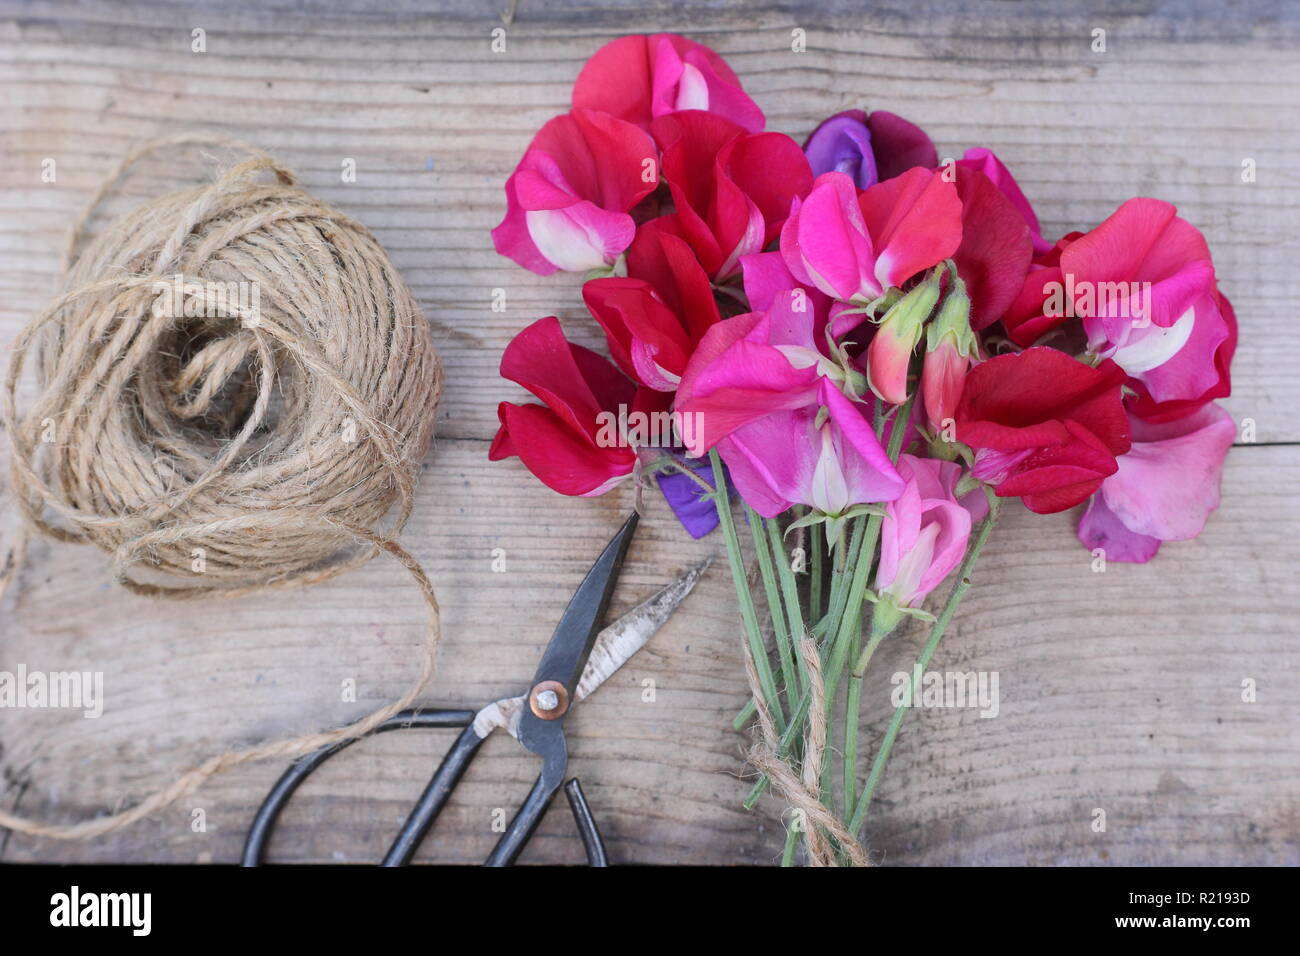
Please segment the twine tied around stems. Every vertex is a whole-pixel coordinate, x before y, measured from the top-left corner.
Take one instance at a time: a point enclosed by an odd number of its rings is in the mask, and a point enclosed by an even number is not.
[[[746,670],[758,717],[759,739],[746,754],[749,762],[768,777],[775,788],[803,818],[809,862],[811,866],[839,866],[841,853],[852,866],[869,866],[870,862],[866,851],[845,825],[821,800],[820,776],[826,749],[826,705],[820,655],[813,639],[806,635],[800,641],[799,650],[805,664],[810,693],[804,756],[800,773],[788,762],[777,755],[779,737],[766,702],[752,656],[746,644]]]

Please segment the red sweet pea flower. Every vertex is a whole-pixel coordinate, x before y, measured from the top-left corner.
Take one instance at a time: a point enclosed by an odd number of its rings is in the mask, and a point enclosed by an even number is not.
[[[1023,214],[998,185],[977,169],[959,166],[956,171],[957,192],[961,200],[961,243],[952,258],[966,286],[971,301],[970,326],[977,331],[984,329],[1002,317],[1021,291],[1033,254],[1031,231]]]
[[[1051,248],[1034,258],[1025,277],[1021,290],[1001,318],[1011,340],[1019,346],[1027,348],[1044,335],[1069,321],[1071,317],[1067,309],[1046,308],[1053,297],[1053,290],[1063,288],[1063,276],[1060,266],[1061,253],[1071,243],[1084,234],[1080,232],[1072,232],[1063,237]]]
[[[610,265],[631,244],[636,226],[628,211],[657,187],[657,151],[651,139],[639,128],[603,113],[577,109],[549,121],[538,133],[506,184],[507,214],[491,234],[497,251],[537,274],[547,275],[559,270],[581,272]]]
[[[607,440],[610,429],[604,423],[635,411],[666,411],[666,401],[656,393],[640,390],[603,357],[585,348],[567,342],[556,317],[546,317],[525,328],[508,345],[502,357],[501,374],[537,395],[546,405],[500,403],[498,413],[501,426],[492,443],[488,457],[494,461],[517,455],[531,472],[551,488],[565,495],[601,495],[630,474],[636,461],[636,451],[624,442]]]
[[[762,251],[779,233],[794,199],[807,193],[813,181],[809,165],[797,142],[780,133],[750,134],[725,118],[701,111],[684,111],[659,118],[652,124],[652,132],[662,151],[662,174],[669,184],[676,210],[664,227],[682,236],[690,245],[708,275],[715,280],[725,280],[740,272],[740,256]]]
[[[1122,404],[1120,387],[1126,378],[1122,368],[1107,360],[1095,369],[1051,348],[1035,347],[1018,354],[999,355],[970,370],[956,415],[956,438],[976,449],[975,476],[994,485],[999,497],[1021,497],[1029,510],[1043,514],[1063,511],[1088,499],[1117,468],[1116,458],[1130,451],[1129,423]]]
[[[589,310],[605,331],[611,355],[626,374],[652,389],[668,392],[675,390],[698,341],[721,317],[708,279],[684,240],[663,230],[656,221],[643,226],[628,253],[628,276],[604,278],[586,282],[582,293]]]
[[[655,118],[680,110],[702,110],[718,114],[752,132],[762,131],[765,121],[762,111],[744,92],[738,78],[722,58],[709,48],[674,34],[624,36],[605,45],[586,63],[574,86],[572,101],[573,107],[603,111],[647,130]]]
[[[1030,230],[1035,255],[1044,255],[1052,249],[1052,243],[1042,238],[1040,223],[1032,205],[1024,194],[1011,172],[991,150],[984,148],[971,148],[956,162],[956,166],[977,170],[986,176],[1006,197],[1022,216]]]

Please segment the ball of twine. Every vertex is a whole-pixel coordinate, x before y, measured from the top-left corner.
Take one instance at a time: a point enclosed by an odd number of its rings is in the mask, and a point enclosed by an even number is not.
[[[69,826],[45,825],[0,812],[0,825],[34,834],[68,838],[98,835],[133,822],[193,789],[213,773],[263,757],[298,755],[366,732],[412,702],[432,675],[439,620],[434,591],[417,561],[393,540],[411,513],[415,475],[433,431],[442,370],[423,313],[377,240],[360,224],[297,186],[291,171],[259,149],[208,134],[188,134],[154,141],[130,154],[100,189],[68,239],[61,292],[14,342],[3,395],[3,419],[11,441],[12,495],[30,529],[57,539],[90,543],[110,553],[113,576],[134,593],[173,598],[231,596],[323,581],[387,551],[414,575],[430,613],[420,677],[402,698],[347,727],[217,755],[123,813]],[[84,225],[133,164],[147,154],[195,144],[235,147],[249,155],[206,186],[165,194],[117,221],[78,254]],[[15,397],[29,363],[39,384],[33,401],[19,414]],[[26,545],[21,545],[2,573],[16,575]]]

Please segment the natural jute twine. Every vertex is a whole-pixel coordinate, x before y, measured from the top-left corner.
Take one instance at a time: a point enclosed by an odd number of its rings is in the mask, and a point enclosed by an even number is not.
[[[260,149],[210,134],[188,134],[153,141],[127,156],[73,228],[64,257],[62,291],[13,344],[3,396],[3,420],[12,445],[11,492],[26,525],[0,566],[0,594],[21,568],[29,530],[60,540],[92,543],[108,553],[115,580],[138,594],[173,598],[229,597],[323,581],[387,552],[412,574],[428,608],[427,632],[417,679],[399,699],[342,729],[281,740],[211,757],[125,811],[70,825],[43,824],[0,811],[0,826],[34,835],[68,839],[95,837],[136,822],[193,790],[215,773],[258,759],[295,757],[366,732],[413,703],[433,674],[440,629],[436,594],[418,562],[394,540],[411,512],[415,474],[433,431],[442,370],[422,312],[379,243],[363,226],[296,186],[293,173]],[[134,163],[146,154],[203,144],[238,149],[250,157],[222,172],[210,185],[166,194],[117,221],[78,255],[83,232],[95,209]],[[36,370],[37,396],[20,415],[17,388],[29,363]]]
[[[820,654],[812,638],[804,635],[799,646],[809,681],[810,695],[802,773],[797,773],[790,763],[778,756],[777,748],[779,737],[767,706],[753,659],[745,642],[747,674],[758,716],[759,738],[747,755],[749,762],[768,777],[775,789],[798,811],[802,813],[808,862],[812,866],[839,866],[842,857],[852,866],[870,866],[867,852],[849,830],[821,800],[821,772],[826,753],[826,704]]]

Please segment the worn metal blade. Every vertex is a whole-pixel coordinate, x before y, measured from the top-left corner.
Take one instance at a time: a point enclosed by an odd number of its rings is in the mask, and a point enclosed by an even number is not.
[[[713,559],[708,558],[693,567],[674,581],[606,627],[597,638],[575,691],[575,702],[583,700],[598,688],[645,645],[670,617],[689,594]]]
[[[575,689],[575,702],[583,700],[598,688],[649,641],[688,595],[713,559],[709,558],[701,562],[602,630],[595,641],[586,666]],[[472,725],[481,739],[499,727],[517,738],[521,715],[527,705],[527,695],[496,700],[479,711]]]

